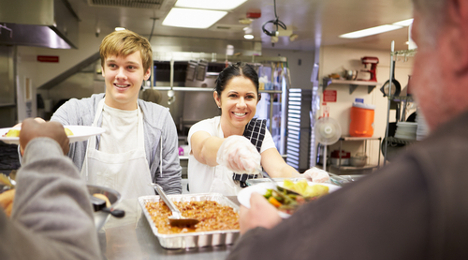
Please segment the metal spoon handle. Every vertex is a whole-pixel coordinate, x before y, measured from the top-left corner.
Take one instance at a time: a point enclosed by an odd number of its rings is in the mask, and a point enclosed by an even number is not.
[[[165,203],[176,217],[180,218],[182,216],[181,213],[170,199],[168,198],[163,189],[160,185],[153,183],[152,184],[152,185],[158,193]]]

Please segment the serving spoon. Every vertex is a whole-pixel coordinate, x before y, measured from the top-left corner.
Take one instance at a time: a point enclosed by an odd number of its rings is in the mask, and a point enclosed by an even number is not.
[[[171,226],[193,226],[200,222],[198,221],[200,220],[196,219],[183,217],[181,213],[170,199],[168,198],[163,189],[160,185],[153,183],[152,184],[152,185],[158,193],[162,199],[171,211],[172,215],[168,217]]]

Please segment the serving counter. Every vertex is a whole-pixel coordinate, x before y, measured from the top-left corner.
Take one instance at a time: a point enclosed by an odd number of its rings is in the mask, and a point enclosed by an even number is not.
[[[228,246],[207,247],[192,249],[184,249],[170,250],[162,248],[157,238],[153,233],[150,226],[139,205],[137,199],[123,201],[115,208],[124,209],[127,215],[122,219],[115,218],[111,217],[102,230],[98,232],[100,246],[105,259],[113,260],[114,259],[130,259],[134,260],[145,259],[156,259],[160,260],[165,259],[176,260],[180,259],[201,260],[210,260],[225,259],[232,245]],[[235,203],[239,204],[236,196],[229,196],[228,198]]]

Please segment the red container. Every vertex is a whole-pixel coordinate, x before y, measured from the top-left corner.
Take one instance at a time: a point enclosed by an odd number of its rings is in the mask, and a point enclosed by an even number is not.
[[[350,118],[349,134],[354,137],[372,137],[374,132],[374,118],[375,106],[361,103],[354,103],[351,109]]]

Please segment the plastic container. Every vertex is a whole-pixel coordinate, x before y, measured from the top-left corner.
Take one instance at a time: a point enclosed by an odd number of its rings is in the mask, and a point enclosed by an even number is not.
[[[373,105],[366,104],[354,102],[350,114],[350,121],[349,132],[350,136],[357,137],[372,137],[374,132],[374,120],[375,106]]]

